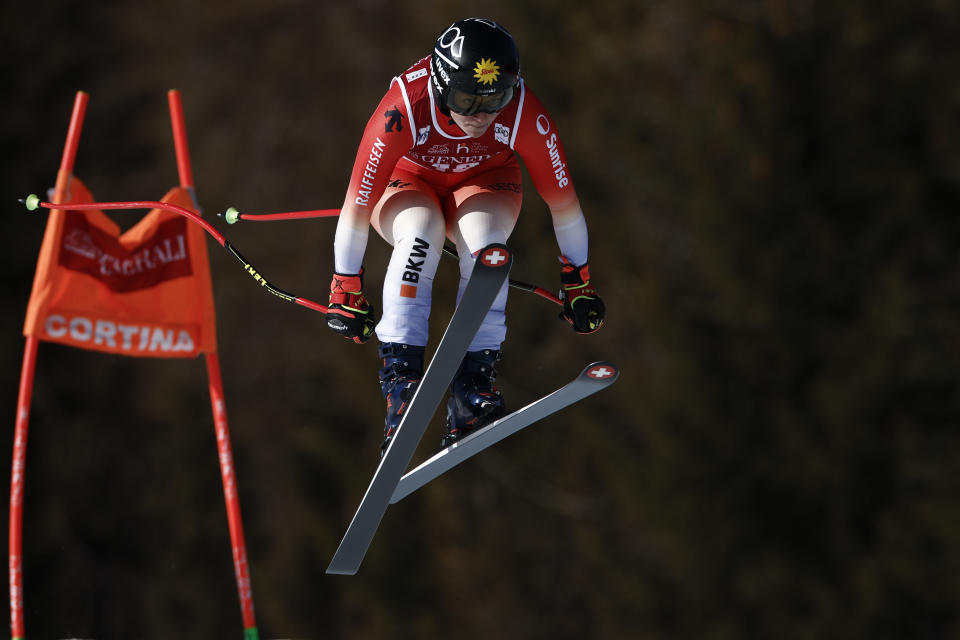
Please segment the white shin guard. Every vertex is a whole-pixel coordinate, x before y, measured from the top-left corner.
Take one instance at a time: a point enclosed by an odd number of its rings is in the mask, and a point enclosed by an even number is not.
[[[433,282],[441,255],[443,239],[443,222],[439,214],[432,216],[407,216],[409,225],[402,225],[405,215],[401,213],[393,223],[393,250],[384,280],[382,303],[384,311],[375,331],[380,342],[396,342],[419,346],[427,345]]]
[[[477,351],[486,349],[498,351],[506,335],[506,317],[505,313],[509,284],[505,280],[491,307],[467,351]],[[457,299],[458,303],[466,287],[468,279],[473,267],[474,259],[468,259],[466,267],[461,257],[461,275]]]

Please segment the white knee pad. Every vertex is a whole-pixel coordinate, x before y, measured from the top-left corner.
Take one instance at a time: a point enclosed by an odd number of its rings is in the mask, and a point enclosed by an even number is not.
[[[419,346],[427,345],[433,280],[440,260],[444,237],[444,222],[440,212],[427,207],[411,207],[396,214],[389,219],[380,218],[381,234],[394,246],[384,280],[382,303],[382,316],[376,328],[378,339],[382,342],[397,342]]]
[[[468,248],[470,253],[474,253],[491,243],[505,243],[516,223],[516,217],[510,210],[502,210],[488,211],[466,209],[458,212],[452,225],[448,230],[448,236],[456,245],[461,254],[464,247]]]

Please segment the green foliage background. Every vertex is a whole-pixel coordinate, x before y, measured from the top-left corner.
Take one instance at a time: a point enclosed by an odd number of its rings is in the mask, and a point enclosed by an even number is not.
[[[479,11],[504,23],[519,40],[525,76],[558,120],[591,231],[591,269],[608,305],[609,323],[596,337],[575,337],[539,299],[514,292],[500,385],[517,407],[567,382],[588,360],[613,359],[624,371],[616,386],[486,452],[389,510],[358,576],[334,578],[323,573],[376,465],[382,418],[375,345],[355,346],[328,333],[320,316],[266,296],[211,242],[221,358],[259,628],[264,638],[960,638],[960,474],[958,198],[960,194],[960,5],[949,1],[638,1],[414,2],[79,2],[53,0],[0,7],[3,176],[2,405],[9,410],[3,458],[9,460],[23,341],[20,332],[45,218],[23,212],[14,199],[53,185],[75,91],[91,93],[76,172],[100,199],[156,199],[178,181],[164,92],[177,87],[183,95],[199,199],[208,216],[229,206],[257,212],[339,207],[361,130],[391,77],[426,53],[444,25]],[[130,360],[43,345],[40,350],[28,448],[24,572],[28,638],[238,638],[242,635],[203,364],[199,362]],[[332,220],[219,227],[275,284],[323,301],[332,265]],[[525,209],[511,242],[520,255],[513,277],[555,288],[557,251],[546,209],[528,183]],[[457,270],[445,262],[435,288],[434,335],[438,337],[451,310]],[[389,247],[374,236],[367,253],[370,296],[376,300]],[[439,416],[417,454],[422,459],[437,447]]]

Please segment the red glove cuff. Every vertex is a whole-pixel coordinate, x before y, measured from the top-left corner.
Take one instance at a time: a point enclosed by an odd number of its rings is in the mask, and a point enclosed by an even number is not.
[[[574,265],[564,256],[560,256],[560,260],[562,264],[561,273],[561,281],[565,288],[581,286],[589,283],[590,277],[588,262],[578,267]]]
[[[355,306],[359,302],[365,302],[362,295],[363,283],[363,268],[359,274],[350,275],[335,273],[330,284],[330,290],[329,303]]]

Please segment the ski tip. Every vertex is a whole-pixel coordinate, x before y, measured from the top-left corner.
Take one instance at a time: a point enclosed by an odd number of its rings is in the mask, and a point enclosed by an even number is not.
[[[359,562],[352,558],[346,557],[341,548],[339,548],[329,563],[325,573],[333,575],[354,575],[358,572],[362,559],[362,555]]]
[[[607,361],[599,361],[590,364],[583,370],[580,377],[587,380],[604,384],[609,384],[615,381],[619,377],[620,369],[614,364]]]
[[[495,243],[487,246],[481,249],[477,256],[477,261],[488,267],[495,268],[510,267],[513,257],[512,251],[506,245]]]

